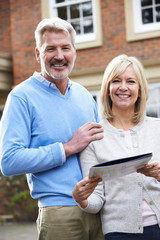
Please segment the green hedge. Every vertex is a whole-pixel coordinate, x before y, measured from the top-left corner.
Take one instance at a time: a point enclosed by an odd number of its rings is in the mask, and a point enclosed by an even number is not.
[[[0,197],[1,201],[0,210],[0,215],[12,214],[15,220],[18,221],[35,221],[37,217],[38,213],[37,201],[31,198],[26,179],[26,175],[8,177],[3,176],[0,172]]]

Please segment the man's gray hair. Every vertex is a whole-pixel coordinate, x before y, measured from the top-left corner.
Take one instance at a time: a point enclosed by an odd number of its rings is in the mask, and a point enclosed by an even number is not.
[[[60,18],[56,17],[57,18],[47,18],[42,20],[38,25],[35,31],[36,48],[40,49],[42,45],[42,37],[44,32],[47,31],[53,31],[55,32],[60,31],[64,31],[70,34],[73,46],[75,45],[76,32],[75,31],[71,24],[64,20]]]

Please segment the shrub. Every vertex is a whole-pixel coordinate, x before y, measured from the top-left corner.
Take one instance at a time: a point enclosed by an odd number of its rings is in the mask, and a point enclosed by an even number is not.
[[[2,176],[0,173],[0,196],[1,200],[0,213],[1,215],[6,214],[11,214],[13,215],[15,220],[18,221],[35,221],[37,217],[38,212],[37,201],[31,198],[26,179],[26,176],[24,175],[8,177]]]

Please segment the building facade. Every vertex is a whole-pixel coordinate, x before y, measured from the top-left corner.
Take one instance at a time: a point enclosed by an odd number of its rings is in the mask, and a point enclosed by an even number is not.
[[[2,112],[9,91],[15,86],[29,77],[35,71],[40,71],[38,63],[36,61],[34,52],[35,46],[34,31],[39,21],[44,18],[49,17],[58,16],[70,22],[76,30],[77,34],[76,44],[77,52],[77,60],[73,71],[70,76],[71,80],[79,83],[86,87],[93,95],[96,99],[99,107],[100,105],[100,96],[99,92],[105,67],[112,58],[120,54],[124,54],[136,56],[143,63],[149,85],[150,95],[147,107],[148,114],[153,116],[160,117],[160,0],[116,0],[114,1],[106,0],[28,0],[0,0],[0,111]]]

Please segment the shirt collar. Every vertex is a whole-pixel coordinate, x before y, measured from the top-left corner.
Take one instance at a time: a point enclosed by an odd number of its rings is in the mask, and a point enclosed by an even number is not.
[[[57,88],[55,84],[49,81],[42,76],[41,75],[39,72],[34,72],[33,76],[39,81],[48,87],[52,89],[56,89],[57,91]],[[66,91],[70,89],[72,85],[72,83],[70,79],[68,77],[67,87]]]

